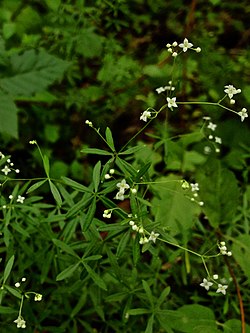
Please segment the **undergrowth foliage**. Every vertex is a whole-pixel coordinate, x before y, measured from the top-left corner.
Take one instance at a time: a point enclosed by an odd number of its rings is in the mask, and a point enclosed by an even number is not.
[[[171,115],[178,112],[180,106],[205,107],[227,110],[242,123],[248,116],[246,107],[238,109],[236,100],[242,91],[227,81],[221,89],[221,97],[216,103],[201,100],[183,101],[177,88],[176,75],[180,58],[192,50],[202,56],[202,50],[186,39],[180,43],[175,42],[165,45],[173,60],[173,70],[164,87],[155,88],[165,102],[158,110],[151,107],[142,112],[138,120],[142,128],[121,147],[117,146],[109,126],[105,129],[95,127],[94,119],[86,120],[84,126],[88,126],[106,145],[105,149],[87,147],[80,151],[85,155],[94,155],[96,162],[92,169],[92,181],[88,184],[83,184],[64,176],[59,179],[51,178],[50,161],[40,148],[36,140],[29,141],[38,151],[42,160],[45,175],[34,179],[21,179],[22,170],[16,168],[7,152],[2,151],[0,156],[1,178],[1,248],[3,268],[0,293],[2,322],[1,327],[14,332],[17,327],[32,332],[125,332],[231,332],[235,331],[249,332],[244,315],[244,305],[241,288],[246,288],[250,274],[247,263],[249,252],[247,245],[249,240],[247,225],[249,190],[238,182],[235,174],[225,166],[220,156],[223,141],[220,135],[220,127],[206,111],[192,132],[171,135],[170,127]],[[23,56],[27,61],[32,58],[37,62],[37,68],[43,68],[43,63],[39,64],[40,55],[31,52]],[[19,89],[16,77],[5,82],[5,90]],[[41,69],[45,86],[51,82],[51,76]],[[147,131],[154,122],[163,125],[153,133]],[[150,139],[150,143],[145,143],[140,139],[144,132]],[[36,73],[27,73],[27,81],[31,77]],[[67,64],[60,63],[57,72]],[[54,59],[46,55],[49,64]],[[245,226],[240,224],[245,215]],[[236,309],[234,315],[230,308]]]

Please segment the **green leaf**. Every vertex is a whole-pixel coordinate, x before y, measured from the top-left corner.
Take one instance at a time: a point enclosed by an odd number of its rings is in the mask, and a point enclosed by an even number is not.
[[[110,152],[108,152],[106,151],[101,149],[91,148],[83,148],[81,151],[82,153],[87,154],[101,155],[105,155],[107,156],[114,155]]]
[[[129,315],[138,315],[147,314],[151,312],[151,310],[144,308],[138,308],[136,309],[130,309],[127,311]]]
[[[20,96],[18,95],[30,96],[37,92],[40,92],[46,90],[46,88],[56,80],[61,79],[65,70],[69,67],[69,63],[45,52],[44,50],[37,52],[34,50],[29,50],[21,54],[13,54],[10,59],[10,71],[13,73],[12,76],[3,78],[0,79],[0,88],[5,92],[13,96]]]
[[[115,151],[115,148],[113,139],[111,130],[110,130],[108,126],[106,129],[105,136],[106,134],[106,140],[108,144],[112,151]]]
[[[98,190],[98,189],[100,181],[101,164],[101,163],[102,162],[98,161],[93,170],[93,180],[95,191],[96,193]]]
[[[22,297],[21,293],[17,290],[14,288],[7,285],[5,285],[5,289],[8,290],[9,294],[10,293],[17,298],[21,299]]]
[[[102,289],[107,290],[107,287],[104,281],[90,266],[84,262],[83,263],[83,264],[89,275],[94,282],[95,283]]]
[[[78,263],[70,265],[70,266],[65,269],[60,273],[57,275],[56,280],[56,281],[60,281],[65,279],[71,276],[75,272],[78,267],[80,263],[79,261]]]
[[[96,197],[93,198],[87,213],[84,220],[82,231],[84,231],[84,232],[88,230],[93,219],[95,214],[96,208]]]
[[[19,137],[18,136],[18,123],[17,112],[17,108],[13,100],[8,96],[4,96],[0,94],[0,133],[5,133],[15,138]]]
[[[12,314],[17,312],[17,310],[7,306],[1,306],[0,304],[0,314]]]
[[[228,222],[233,220],[238,208],[238,205],[240,193],[235,175],[229,170],[222,167],[220,161],[212,159],[206,163],[206,165],[199,172],[197,176],[197,180],[200,186],[200,195],[202,199],[205,203],[203,209],[211,225],[216,228],[222,223]]]
[[[61,207],[62,203],[61,195],[60,194],[57,188],[51,180],[49,180],[49,185],[53,196],[58,206]]]
[[[250,240],[250,235],[246,234],[242,234],[237,237],[235,237],[231,240],[233,241],[232,250],[233,256],[238,264],[241,268],[248,279],[250,282],[250,267],[249,263],[250,253],[250,246],[249,248]]]
[[[62,176],[64,177],[61,177],[64,183],[69,186],[73,188],[74,189],[78,190],[80,192],[86,192],[91,193],[92,191],[90,189],[83,185],[69,178]]]
[[[153,296],[151,290],[147,282],[148,281],[142,280],[143,287],[146,293],[148,301],[150,302],[151,306],[152,308],[153,306],[154,301]]]
[[[30,186],[26,192],[27,194],[37,189],[43,185],[47,180],[48,179],[44,179],[44,180],[37,182],[31,186]]]
[[[52,11],[57,11],[61,3],[61,0],[45,0],[46,5],[50,8],[48,9],[54,10]]]
[[[128,174],[134,177],[136,177],[137,173],[137,172],[132,165],[127,162],[126,161],[121,159],[118,156],[116,159],[116,163],[117,165],[120,169],[125,175],[129,175]]]
[[[136,153],[146,147],[146,145],[139,145],[141,146],[137,146],[129,148],[124,151],[118,153],[118,155],[127,155]]]
[[[9,259],[5,267],[3,275],[3,284],[5,284],[9,276],[13,266],[15,257],[13,254]]]
[[[155,314],[152,314],[149,319],[147,323],[147,327],[146,328],[145,333],[153,333],[154,316],[154,315]]]
[[[126,233],[124,233],[117,247],[117,254],[116,252],[117,257],[121,257],[123,255],[129,241],[131,237],[131,233],[129,229]]]
[[[49,178],[50,166],[50,164],[49,159],[47,155],[44,155],[43,158],[43,164],[45,172],[48,178]]]
[[[62,250],[67,253],[75,257],[79,258],[79,257],[71,247],[64,242],[58,239],[52,239],[53,243]]]
[[[160,307],[165,300],[166,302],[166,299],[170,292],[170,288],[169,286],[165,288],[158,299],[157,298],[156,307],[159,308],[160,308]]]

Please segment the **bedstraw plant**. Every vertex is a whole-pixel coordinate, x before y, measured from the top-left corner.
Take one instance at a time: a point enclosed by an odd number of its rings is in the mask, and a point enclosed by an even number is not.
[[[118,147],[109,128],[96,128],[94,119],[83,120],[82,127],[87,126],[104,144],[105,148],[84,147],[81,151],[85,156],[93,155],[95,163],[92,169],[92,182],[83,184],[64,176],[59,179],[51,177],[49,158],[44,154],[36,140],[30,141],[31,146],[38,150],[43,163],[44,175],[34,179],[22,179],[22,171],[12,163],[13,158],[4,150],[0,153],[1,187],[0,207],[1,217],[1,255],[4,268],[1,277],[0,302],[1,332],[16,332],[16,328],[24,329],[28,332],[171,332],[250,332],[245,316],[245,304],[250,271],[246,264],[249,252],[248,239],[249,189],[243,179],[241,184],[222,158],[223,141],[220,135],[220,126],[208,112],[213,108],[219,112],[229,111],[240,123],[246,120],[248,113],[245,107],[237,108],[237,100],[242,90],[227,81],[221,89],[221,97],[218,101],[182,100],[178,71],[183,56],[202,56],[202,50],[185,38],[183,42],[168,43],[166,47],[173,62],[172,71],[166,79],[166,85],[154,90],[165,103],[158,109],[149,106],[138,118],[141,128],[123,146]],[[188,133],[175,133],[170,122],[178,118],[179,109],[185,106],[199,108],[200,117]],[[240,223],[244,215],[244,226]]]

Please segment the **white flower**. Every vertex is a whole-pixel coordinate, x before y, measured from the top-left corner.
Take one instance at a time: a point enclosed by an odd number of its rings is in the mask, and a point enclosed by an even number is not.
[[[19,288],[20,287],[20,283],[18,282],[16,282],[15,285],[16,288]]]
[[[124,194],[126,190],[130,188],[131,187],[127,184],[125,179],[124,179],[116,185],[119,189],[119,193],[120,191],[123,195]]]
[[[163,87],[158,87],[160,88],[156,88],[156,92],[159,94],[165,91],[165,88]]]
[[[241,93],[241,89],[237,89],[232,85],[228,85],[224,87],[225,89],[224,91],[229,97],[231,100],[233,97],[233,95],[240,93]]]
[[[134,194],[138,193],[137,192],[137,190],[138,189],[135,188],[131,189],[131,192]]]
[[[13,320],[15,321],[13,322],[17,324],[17,328],[26,328],[26,321],[21,317],[23,316],[18,316],[19,317],[15,320]]]
[[[177,52],[173,52],[172,55],[173,57],[177,57],[178,53],[177,55]]]
[[[183,49],[183,52],[185,52],[189,49],[187,48],[191,48],[193,45],[191,42],[190,44],[187,38],[185,38],[183,42],[184,43],[179,44],[179,47]]]
[[[116,173],[115,172],[115,170],[114,169],[110,169],[109,173],[112,174]]]
[[[26,277],[24,277],[20,280],[23,282],[27,281],[26,280]]]
[[[8,175],[9,172],[11,172],[11,170],[6,164],[5,166],[1,171],[6,175],[4,176]]]
[[[147,122],[148,118],[151,117],[151,112],[146,110],[146,111],[143,112],[140,117],[140,120],[142,120],[146,122]]]
[[[5,156],[1,151],[0,154],[1,159],[3,159]]]
[[[222,144],[222,141],[220,137],[216,137],[215,135],[215,143]]]
[[[197,183],[192,183],[190,184],[192,192],[199,191],[199,184]]]
[[[129,225],[131,226],[135,225],[135,222],[131,220],[130,222],[129,220]]]
[[[176,97],[171,98],[167,97],[168,107],[172,110],[173,107],[178,107],[176,103]]]
[[[228,287],[228,285],[226,285],[218,284],[218,290],[217,288],[216,293],[221,293],[225,295],[226,295],[226,290]]]
[[[104,210],[103,217],[106,218],[111,218],[112,211],[106,210]]]
[[[156,232],[152,231],[148,240],[151,241],[153,241],[155,243],[157,238],[158,238],[160,234],[158,233],[154,233]]]
[[[204,287],[208,292],[209,288],[213,285],[213,283],[208,281],[207,279],[203,278],[203,282],[199,284],[201,285],[200,286]]]
[[[91,127],[93,126],[93,123],[91,121],[87,120],[86,119],[85,124],[86,124]]]
[[[20,202],[22,205],[23,203],[25,199],[26,198],[20,195],[18,195],[17,202]]]
[[[217,126],[217,125],[211,122],[210,121],[207,127],[207,128],[213,130],[211,131],[215,131],[215,130]]]
[[[40,294],[35,294],[34,301],[38,301],[38,302],[42,300],[42,295]]]
[[[107,180],[111,178],[110,173],[109,175],[108,173],[104,175],[104,178]]]
[[[201,48],[199,47],[198,47],[194,50],[198,53],[202,52],[201,51]]]
[[[216,279],[214,280],[218,279],[218,274],[214,274],[213,277],[213,279]]]
[[[246,108],[242,108],[242,109],[239,113],[238,111],[238,115],[241,117],[241,121],[243,122],[245,118],[249,117],[248,116],[247,109]]]
[[[124,199],[124,192],[119,191],[119,193],[118,191],[115,197],[116,200],[120,200],[123,201]]]

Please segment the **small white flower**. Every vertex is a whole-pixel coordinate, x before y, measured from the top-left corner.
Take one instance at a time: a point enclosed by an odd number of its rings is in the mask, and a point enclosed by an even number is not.
[[[110,169],[109,173],[111,174],[111,175],[115,173],[115,170],[114,169]]]
[[[208,139],[209,138],[211,141],[213,139],[213,135],[209,135]]]
[[[226,295],[226,290],[228,287],[228,285],[226,285],[218,284],[218,290],[217,288],[216,293],[221,293],[225,295]]]
[[[171,46],[171,44],[169,43],[165,45],[167,46],[165,47],[170,48]]]
[[[130,222],[129,220],[129,225],[131,226],[135,225],[135,222],[131,220]]]
[[[152,231],[148,240],[151,241],[153,241],[155,243],[157,238],[158,238],[160,234],[158,233],[154,233],[156,232]]]
[[[13,199],[13,195],[9,195],[9,199],[12,200]]]
[[[1,151],[0,154],[1,159],[3,159],[5,156]]]
[[[199,184],[197,183],[192,183],[190,184],[192,192],[199,191]]]
[[[111,218],[112,212],[113,211],[105,210],[104,209],[103,217],[106,218]]]
[[[216,137],[215,135],[215,143],[222,144],[222,141],[220,137]]]
[[[207,128],[213,130],[211,131],[215,131],[215,130],[217,126],[217,125],[211,122],[210,121],[207,127]]]
[[[143,227],[140,227],[138,231],[141,235],[142,233],[143,235],[144,231]]]
[[[159,94],[165,91],[164,87],[160,87],[155,89],[158,94]]]
[[[124,194],[126,190],[130,188],[131,187],[127,184],[125,179],[124,179],[116,185],[119,189],[119,193],[120,192]]]
[[[190,48],[194,45],[193,44],[189,42],[187,38],[185,38],[183,42],[184,43],[179,44],[179,47],[183,49],[183,52],[185,52]]]
[[[29,144],[33,144],[31,145],[36,144],[36,140],[33,140],[29,141]]]
[[[116,200],[120,200],[123,201],[124,199],[124,192],[119,191],[119,193],[118,191],[115,197]]]
[[[22,316],[18,316],[18,317],[15,321],[14,319],[14,323],[18,324],[17,325],[17,328],[26,328],[26,322],[23,318]]]
[[[20,170],[18,169],[15,170],[16,173],[20,173]]]
[[[235,104],[236,101],[234,99],[230,99],[230,104],[233,104],[231,105]]]
[[[20,287],[20,283],[18,282],[16,282],[15,285],[16,288],[19,288]]]
[[[204,206],[204,202],[202,201],[200,201],[199,204],[200,206]]]
[[[213,285],[213,283],[204,278],[203,277],[203,281],[204,282],[200,283],[200,286],[204,287],[208,292],[209,288]]]
[[[175,42],[172,43],[172,46],[175,47],[179,44],[175,41]]]
[[[244,108],[239,112],[238,113],[238,114],[241,118],[242,123],[246,117],[247,119],[248,115],[247,110],[248,109]]]
[[[218,278],[218,274],[214,274],[213,277],[214,280],[217,280]]]
[[[107,180],[111,178],[110,173],[109,175],[108,173],[104,175],[104,178]]]
[[[34,301],[38,301],[38,302],[42,300],[42,295],[40,294],[35,294]]]
[[[198,53],[202,52],[201,51],[201,48],[199,47],[198,47],[194,50]]]
[[[232,252],[230,251],[228,251],[227,254],[227,256],[232,256]]]
[[[177,57],[178,53],[177,55],[177,52],[173,52],[172,55],[173,57]]]
[[[240,93],[241,93],[241,89],[237,89],[232,85],[228,85],[224,87],[225,89],[224,91],[229,97],[231,100],[233,97],[233,95]]]
[[[8,175],[9,172],[11,172],[11,170],[6,164],[5,166],[1,171],[6,175],[4,176]]]
[[[146,111],[143,112],[140,117],[140,120],[142,120],[146,122],[147,122],[148,118],[151,117],[151,112],[146,110]]]
[[[168,107],[172,110],[173,107],[178,107],[176,103],[176,97],[171,98],[167,97]]]
[[[205,146],[204,149],[204,153],[206,154],[210,154],[211,152],[211,147],[207,146]]]
[[[133,225],[132,226],[132,230],[137,231],[139,230],[139,227],[135,224]]]
[[[26,280],[26,277],[24,277],[20,280],[23,282],[27,281]]]
[[[18,195],[17,202],[20,202],[22,205],[23,203],[25,199],[26,198],[20,195]]]

